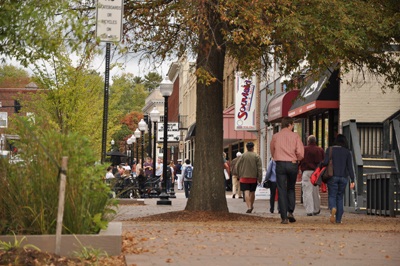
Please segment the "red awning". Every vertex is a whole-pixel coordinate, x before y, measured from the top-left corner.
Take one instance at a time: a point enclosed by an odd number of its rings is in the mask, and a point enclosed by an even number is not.
[[[224,142],[228,142],[231,140],[237,140],[244,139],[242,140],[256,139],[256,137],[253,133],[246,131],[236,131],[235,128],[235,121],[234,117],[235,107],[233,106],[231,107],[226,109],[223,113],[223,136]]]
[[[339,102],[334,100],[332,101],[315,101],[302,105],[302,106],[289,111],[288,115],[291,117],[294,117],[304,113],[306,113],[312,110],[317,109],[335,109],[339,108]]]
[[[293,90],[286,93],[283,93],[275,96],[269,103],[267,108],[268,122],[275,122],[283,117],[284,117],[288,116],[288,112],[294,101],[298,95],[300,91],[301,90]]]

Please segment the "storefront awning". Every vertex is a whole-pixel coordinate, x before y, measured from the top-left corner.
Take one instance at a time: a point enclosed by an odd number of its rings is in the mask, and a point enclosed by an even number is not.
[[[328,70],[319,80],[310,80],[307,85],[302,88],[301,93],[297,100],[293,104],[288,112],[288,116],[293,117],[301,115],[311,111],[315,109],[335,109],[339,108],[339,86],[338,69],[333,72]]]
[[[300,90],[293,90],[288,92],[275,95],[268,104],[267,109],[268,122],[276,122],[283,117],[284,117],[288,116],[288,112],[298,94],[299,94]]]
[[[253,140],[257,138],[252,132],[240,130],[238,131],[235,130],[235,106],[232,106],[232,107],[225,109],[223,113],[223,133],[224,145],[230,143],[235,142],[238,140]]]
[[[188,132],[186,136],[185,141],[187,141],[194,137],[195,137],[196,131],[196,123],[193,124],[189,127]]]

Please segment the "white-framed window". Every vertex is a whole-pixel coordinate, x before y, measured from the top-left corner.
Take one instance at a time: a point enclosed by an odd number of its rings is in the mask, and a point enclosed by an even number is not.
[[[0,128],[7,128],[8,126],[8,113],[6,112],[0,112]]]

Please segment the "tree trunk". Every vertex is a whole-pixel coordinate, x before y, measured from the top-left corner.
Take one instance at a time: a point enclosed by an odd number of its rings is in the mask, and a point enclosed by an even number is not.
[[[202,68],[208,71],[216,80],[209,85],[201,84],[198,77],[197,89],[196,130],[196,139],[192,190],[186,208],[189,211],[201,211],[228,212],[227,203],[225,193],[225,180],[223,172],[223,76],[225,53],[221,31],[222,24],[217,13],[213,11],[211,7],[207,5],[205,11],[208,15],[209,29],[207,33],[200,36],[197,64],[197,69]]]

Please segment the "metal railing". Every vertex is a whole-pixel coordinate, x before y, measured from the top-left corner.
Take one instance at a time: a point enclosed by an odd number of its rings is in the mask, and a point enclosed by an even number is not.
[[[400,214],[400,173],[372,173],[366,175],[367,185],[367,214],[380,215],[395,217],[397,213]]]
[[[392,146],[391,147],[391,151],[393,151],[394,160],[397,171],[399,171],[400,173],[400,124],[399,120],[395,119],[394,119],[390,122],[391,134],[391,142]]]
[[[364,157],[371,157],[369,158],[378,157],[383,157],[383,123],[357,123],[357,131],[358,131],[361,154]]]

